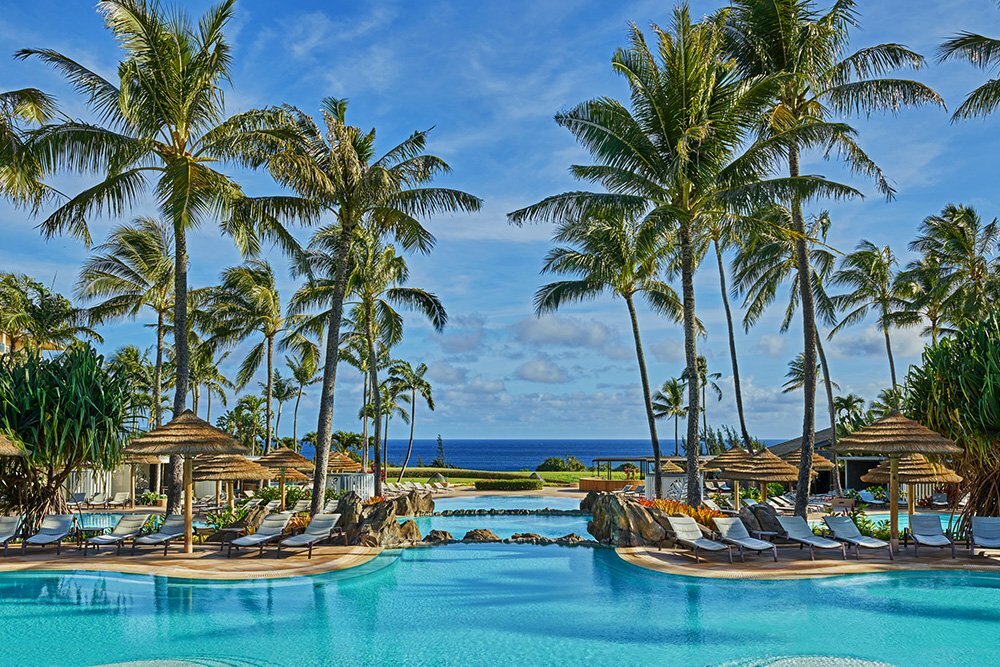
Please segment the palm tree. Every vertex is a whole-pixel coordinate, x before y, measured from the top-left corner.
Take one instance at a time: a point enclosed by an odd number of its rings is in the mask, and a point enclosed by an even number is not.
[[[419,395],[425,402],[429,410],[433,411],[435,407],[432,395],[432,388],[430,382],[425,378],[428,368],[425,363],[421,363],[414,367],[408,361],[395,361],[390,368],[390,382],[405,392],[409,392],[410,414],[409,419],[410,431],[407,451],[396,482],[400,482],[403,478],[412,453],[415,427],[417,399]]]
[[[163,361],[166,324],[172,310],[174,281],[173,242],[169,227],[156,219],[143,217],[128,225],[121,225],[113,230],[105,243],[97,247],[82,267],[76,288],[78,299],[104,299],[90,309],[93,317],[98,322],[127,317],[135,318],[143,308],[150,308],[156,315],[155,377],[153,383],[153,402],[152,423],[154,427],[162,424]]]
[[[111,374],[125,379],[134,395],[134,401],[137,408],[133,416],[132,431],[138,434],[141,430],[138,424],[138,419],[144,411],[151,422],[155,413],[154,392],[154,365],[149,361],[147,352],[140,351],[135,345],[126,345],[114,352],[108,359],[106,367]]]
[[[82,337],[103,343],[101,336],[89,326],[91,318],[87,309],[76,307],[66,297],[47,288],[41,283],[23,275],[0,274],[0,340],[5,339],[9,352],[38,352],[64,349]]]
[[[652,402],[655,419],[673,418],[675,423],[674,456],[679,456],[679,418],[687,416],[687,409],[684,403],[683,393],[685,385],[681,379],[671,378],[664,383],[660,390],[653,395]]]
[[[862,396],[852,393],[845,396],[837,396],[834,401],[837,417],[837,429],[841,435],[846,435],[860,427],[865,423],[865,400]]]
[[[661,497],[660,449],[656,429],[647,369],[636,308],[636,299],[640,298],[655,312],[677,321],[681,319],[681,306],[674,290],[659,277],[667,265],[673,246],[662,219],[653,216],[632,218],[620,212],[596,209],[576,219],[564,220],[558,226],[553,241],[565,244],[548,252],[542,272],[566,275],[573,278],[544,285],[535,295],[535,309],[538,316],[558,310],[563,304],[594,299],[606,292],[623,300],[627,309],[633,337],[654,461],[656,495]]]
[[[964,31],[946,41],[939,49],[939,60],[958,59],[964,60],[981,69],[995,68],[1000,61],[1000,40],[975,33]],[[971,92],[953,114],[952,119],[954,121],[987,116],[993,113],[1000,104],[1000,79],[992,78]]]
[[[295,396],[295,405],[293,411],[293,439],[296,449],[301,448],[297,436],[297,417],[300,404],[305,388],[320,381],[321,377],[317,375],[319,368],[318,350],[313,347],[311,351],[301,352],[294,357],[286,356],[285,360],[294,380],[296,389]]]
[[[92,215],[120,216],[130,210],[151,184],[161,219],[171,225],[174,239],[174,302],[176,377],[173,410],[175,415],[185,410],[189,385],[189,351],[186,337],[187,267],[187,231],[219,214],[223,232],[232,237],[244,254],[257,251],[262,234],[287,245],[295,245],[277,220],[315,215],[316,209],[287,197],[247,197],[236,182],[215,168],[223,163],[257,168],[266,156],[286,148],[295,137],[287,128],[287,114],[281,110],[251,110],[226,118],[223,86],[230,78],[231,51],[223,33],[233,14],[234,0],[223,0],[204,14],[196,25],[183,12],[163,11],[159,3],[147,0],[100,0],[98,8],[123,51],[114,83],[69,57],[51,49],[25,49],[17,52],[17,58],[37,57],[63,74],[85,100],[101,124],[70,120],[41,127],[30,143],[44,173],[62,169],[103,175],[103,180],[65,201],[40,224],[46,238],[65,232],[91,243],[87,220]],[[181,483],[180,456],[172,456],[167,512],[177,512]]]
[[[948,293],[948,283],[945,278],[945,272],[938,258],[931,256],[925,256],[909,263],[904,271],[899,274],[899,280],[906,284],[906,290],[911,295],[903,309],[894,313],[896,323],[901,326],[918,326],[926,323],[921,335],[930,336],[932,344],[936,344],[939,335],[954,331],[949,325],[949,313],[955,311]]]
[[[40,163],[25,145],[31,140],[24,124],[42,124],[50,121],[55,116],[56,106],[53,98],[35,87],[0,92],[0,194],[18,204],[39,205],[47,191],[41,180],[43,174]]]
[[[847,311],[829,334],[830,339],[845,327],[863,321],[870,309],[875,310],[877,317],[876,323],[883,332],[889,364],[892,388],[896,389],[897,381],[889,331],[899,316],[895,314],[906,309],[909,290],[906,280],[899,280],[895,274],[896,258],[889,246],[879,247],[867,240],[862,240],[855,251],[845,256],[838,271],[832,277],[832,283],[854,288],[850,293],[830,297],[838,310]]]
[[[637,218],[644,214],[674,233],[679,251],[684,321],[685,361],[689,376],[687,405],[694,415],[700,411],[696,364],[698,327],[695,312],[693,275],[697,267],[695,242],[706,225],[726,211],[745,210],[780,196],[854,193],[849,189],[812,176],[771,180],[763,179],[790,146],[830,138],[830,129],[824,126],[793,127],[762,142],[752,142],[751,130],[759,123],[764,102],[776,93],[777,80],[765,77],[742,84],[733,81],[731,62],[724,53],[724,22],[718,17],[693,24],[686,7],[678,7],[670,31],[653,26],[657,41],[655,56],[638,27],[632,26],[630,47],[618,50],[611,61],[616,72],[626,77],[630,88],[630,109],[608,97],[591,100],[555,117],[558,123],[568,128],[593,155],[598,165],[572,167],[575,176],[604,185],[610,193],[569,192],[508,215],[510,222],[573,220],[594,209],[612,206]],[[687,502],[693,506],[701,505],[697,447],[689,447],[687,465]],[[688,419],[688,442],[698,442],[698,420]]]
[[[275,344],[277,337],[285,328],[285,322],[272,268],[265,260],[250,260],[242,265],[226,269],[221,276],[221,283],[212,293],[212,306],[213,316],[216,321],[214,336],[225,344],[234,345],[256,334],[263,338],[246,354],[237,375],[237,387],[246,387],[263,363],[265,370],[265,402],[266,417],[265,454],[270,451],[272,442],[272,412]]]
[[[722,377],[720,372],[708,373],[707,360],[703,355],[698,355],[696,363],[696,370],[700,387],[702,392],[701,401],[701,410],[703,422],[703,432],[706,443],[708,438],[707,413],[707,390],[711,389],[718,401],[721,401],[723,393],[716,381]]]
[[[393,384],[388,377],[380,386],[380,407],[383,423],[381,447],[382,447],[382,461],[384,466],[388,466],[387,448],[389,427],[393,415],[399,416],[405,425],[412,423],[408,411],[405,406],[411,399],[400,386]],[[367,412],[374,418],[375,413],[373,404]]]
[[[258,452],[258,443],[265,437],[267,429],[265,419],[265,401],[262,397],[254,395],[245,395],[239,399],[233,409],[229,410],[217,419],[216,423],[218,427],[231,433],[240,441],[242,445],[254,453]]]
[[[788,393],[802,388],[805,384],[805,379],[807,374],[804,362],[804,355],[800,352],[794,359],[789,362],[786,376],[786,381],[782,386],[782,393]],[[839,390],[839,385],[833,381],[832,387]],[[817,366],[815,370],[818,376],[820,370]]]
[[[321,210],[333,214],[337,223],[317,232],[313,257],[303,262],[308,269],[308,279],[324,287],[323,327],[328,333],[324,352],[323,375],[318,422],[318,441],[311,513],[316,515],[322,508],[333,423],[336,372],[339,359],[339,336],[350,268],[351,245],[357,228],[364,223],[395,238],[405,248],[429,251],[435,240],[417,219],[443,212],[473,212],[481,208],[481,200],[462,191],[427,186],[438,175],[451,170],[441,158],[424,153],[427,131],[416,132],[381,156],[375,154],[375,130],[365,131],[345,123],[347,100],[325,98],[321,104],[321,116],[326,129],[325,134],[308,115],[296,110],[299,133],[305,143],[305,149],[275,153],[270,159],[269,168],[275,179]]]
[[[229,355],[228,351],[216,356],[216,350],[214,345],[208,341],[198,341],[192,340],[189,371],[192,390],[193,410],[197,414],[202,389],[206,397],[206,421],[211,421],[211,405],[213,395],[217,396],[224,407],[227,407],[227,391],[234,391],[236,386],[221,370],[221,365]]]
[[[732,6],[722,11],[727,24],[728,48],[739,74],[751,81],[760,76],[778,75],[783,77],[764,117],[770,121],[767,133],[787,134],[790,129],[825,126],[832,130],[826,138],[827,152],[835,151],[853,172],[873,178],[879,190],[888,198],[894,191],[879,167],[855,141],[856,131],[846,124],[829,122],[833,115],[865,114],[885,110],[894,112],[904,106],[945,103],[931,88],[911,80],[886,77],[891,71],[905,67],[917,69],[924,65],[923,57],[899,44],[877,44],[848,54],[849,32],[860,24],[853,0],[840,0],[822,13],[813,0],[732,0]],[[803,328],[803,349],[807,376],[803,391],[803,431],[798,488],[809,488],[814,441],[816,329],[815,308],[811,288],[808,244],[802,205],[805,200],[799,192],[788,198],[793,226]],[[789,177],[799,177],[801,152],[809,145],[805,140],[792,142],[785,153]],[[798,494],[794,513],[806,517],[807,494]],[[841,190],[836,193],[842,196],[857,194]]]
[[[275,422],[274,432],[276,437],[280,438],[279,430],[283,404],[297,397],[299,388],[292,378],[288,378],[281,376],[280,371],[275,370],[273,380],[272,395],[277,404],[277,412]]]

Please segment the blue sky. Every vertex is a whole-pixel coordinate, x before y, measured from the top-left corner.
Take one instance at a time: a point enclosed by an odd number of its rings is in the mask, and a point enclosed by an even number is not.
[[[571,163],[587,163],[587,156],[551,118],[558,110],[595,96],[624,96],[625,84],[609,70],[610,55],[625,41],[627,21],[667,23],[671,2],[521,1],[498,3],[438,2],[240,2],[229,35],[234,47],[233,89],[226,93],[230,111],[286,102],[315,113],[322,96],[350,97],[349,122],[378,130],[379,145],[386,149],[415,130],[433,127],[428,150],[446,159],[455,171],[438,183],[467,190],[486,200],[482,213],[428,220],[439,241],[432,255],[411,258],[411,283],[439,294],[449,311],[450,324],[440,336],[412,315],[395,356],[428,363],[439,409],[418,415],[417,437],[503,437],[624,438],[646,436],[637,372],[624,305],[609,299],[571,307],[553,317],[535,319],[531,305],[551,229],[545,226],[509,227],[504,214],[548,195],[579,187],[567,172]],[[898,117],[854,118],[862,146],[883,166],[899,191],[892,203],[879,198],[871,184],[849,177],[836,165],[811,156],[806,169],[855,184],[868,194],[865,200],[830,205],[833,246],[848,251],[863,237],[891,247],[903,257],[921,219],[951,202],[971,203],[990,219],[1000,212],[996,183],[1000,139],[996,118],[954,125],[941,109],[904,110]],[[952,110],[986,75],[963,64],[937,64],[932,56],[942,39],[962,29],[1000,35],[1000,12],[991,0],[884,1],[863,6],[863,29],[854,33],[853,48],[886,41],[901,42],[928,56],[928,67],[914,76],[938,89]],[[762,439],[795,435],[801,424],[801,396],[779,392],[787,364],[801,346],[797,322],[788,336],[779,335],[780,309],[776,307],[756,328],[737,337],[750,431]],[[54,47],[111,78],[119,54],[91,3],[40,1],[8,5],[0,23],[0,42],[8,54],[21,47]],[[26,213],[0,203],[0,270],[27,273],[69,294],[87,250],[75,239],[42,240]],[[866,321],[828,343],[832,373],[842,389],[872,398],[890,380],[881,335]],[[712,423],[735,423],[724,321],[714,264],[705,264],[697,275],[697,310],[709,333],[700,343],[712,369],[723,373],[724,400],[708,404]],[[208,223],[190,235],[192,286],[213,285],[222,269],[241,261],[230,242]],[[652,380],[657,384],[682,372],[680,327],[640,312]],[[71,116],[86,117],[79,99],[43,64],[2,58],[0,74],[5,89],[33,85],[53,93]],[[352,368],[342,368],[335,428],[355,429],[361,386]],[[103,328],[107,352],[127,343],[147,347],[153,343],[149,313],[142,319]],[[923,343],[916,330],[893,332],[899,369],[918,360]],[[233,172],[250,193],[260,194],[278,191],[265,174]],[[284,258],[273,249],[266,256],[276,266],[285,300],[295,288]],[[314,428],[318,390],[304,398],[300,420]],[[53,182],[63,190],[79,189],[93,179],[66,175]],[[94,219],[91,232],[98,243],[119,220]],[[694,15],[709,13],[721,3],[693,2]],[[224,366],[234,377],[243,347]],[[195,15],[208,4],[195,1],[184,5]],[[153,211],[147,203],[135,215]]]

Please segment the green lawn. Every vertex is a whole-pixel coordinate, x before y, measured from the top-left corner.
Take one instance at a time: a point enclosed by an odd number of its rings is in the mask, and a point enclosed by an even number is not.
[[[402,481],[425,482],[433,475],[439,473],[445,476],[451,484],[473,485],[477,479],[521,479],[530,476],[533,471],[483,471],[463,469],[419,467],[409,467]],[[546,486],[565,487],[571,486],[575,487],[580,478],[595,476],[596,472],[590,471],[581,472],[538,472],[544,478]],[[394,482],[399,473],[399,467],[388,467],[387,472],[387,479]],[[614,479],[625,479],[625,473],[616,471],[613,475]],[[602,477],[607,474],[603,472]]]

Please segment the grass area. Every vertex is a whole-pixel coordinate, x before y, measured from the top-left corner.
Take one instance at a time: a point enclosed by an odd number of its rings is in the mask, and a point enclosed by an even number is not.
[[[474,485],[477,480],[488,479],[524,479],[529,477],[534,471],[483,471],[453,468],[409,467],[402,481],[425,482],[433,475],[439,473],[445,476],[451,484]],[[538,472],[543,477],[545,486],[566,487],[570,486],[575,487],[580,477],[589,477],[597,475],[594,471],[584,471],[582,472]],[[387,479],[394,482],[399,473],[399,467],[389,467],[387,471]],[[612,478],[624,480],[627,476],[622,472],[614,472]],[[603,472],[602,477],[607,474]]]

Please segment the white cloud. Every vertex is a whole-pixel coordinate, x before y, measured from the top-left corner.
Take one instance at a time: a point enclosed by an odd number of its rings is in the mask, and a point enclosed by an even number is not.
[[[469,315],[460,316],[452,319],[444,333],[434,335],[434,339],[438,342],[442,350],[449,353],[467,353],[480,349],[486,337],[486,318],[479,314],[474,313]]]
[[[466,368],[443,361],[431,363],[428,372],[431,380],[436,384],[451,385],[462,384],[467,380],[468,372]]]
[[[519,379],[530,382],[558,384],[567,382],[569,378],[568,372],[563,368],[552,362],[546,359],[538,358],[523,362],[514,372],[514,376]]]
[[[780,357],[784,349],[785,337],[780,335],[772,334],[762,334],[754,347],[756,351],[769,357],[774,358]]]
[[[613,336],[610,330],[605,324],[595,320],[589,320],[568,316],[546,316],[538,318],[528,318],[520,320],[512,328],[515,340],[527,345],[540,346],[563,346],[599,349],[605,346]]]

